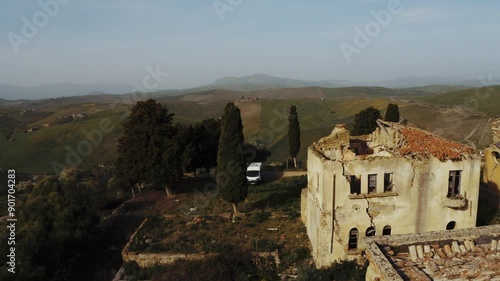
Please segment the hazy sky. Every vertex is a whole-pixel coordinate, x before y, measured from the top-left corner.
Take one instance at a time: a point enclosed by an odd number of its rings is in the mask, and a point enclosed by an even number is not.
[[[446,0],[439,1],[395,0],[317,0],[313,1],[293,0],[72,0],[1,0],[0,8],[0,83],[31,85],[66,82],[79,83],[111,82],[132,85],[140,84],[146,73],[145,67],[159,64],[162,71],[171,73],[161,88],[174,88],[196,86],[224,76],[238,76],[263,73],[286,77],[311,80],[340,79],[357,81],[380,80],[409,76],[454,76],[472,79],[491,74],[497,79],[500,74],[500,1],[468,1]],[[371,28],[368,44],[355,44],[356,28],[365,32],[366,27]],[[48,2],[58,3],[56,12],[48,16],[40,4]],[[342,42],[344,47],[349,46],[356,49],[348,61],[341,48]],[[383,10],[386,16],[376,24],[375,14]],[[27,32],[26,24],[38,28],[36,32]]]

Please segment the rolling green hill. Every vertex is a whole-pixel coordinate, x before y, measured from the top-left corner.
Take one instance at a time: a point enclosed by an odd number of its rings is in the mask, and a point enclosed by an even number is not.
[[[500,115],[500,86],[489,86],[480,88],[455,91],[423,98],[421,100],[428,103],[446,106],[457,106],[466,108],[484,113],[494,115]]]
[[[223,90],[211,90],[177,96],[161,96],[156,99],[165,104],[175,116],[175,122],[191,124],[207,118],[219,118],[226,103],[236,101],[241,110],[244,127],[244,135],[248,142],[266,145],[272,154],[267,161],[282,161],[288,158],[287,131],[289,109],[292,104],[297,106],[302,135],[299,159],[305,160],[308,146],[322,137],[328,135],[337,123],[343,123],[351,126],[356,113],[369,106],[374,106],[383,112],[389,102],[399,103],[401,115],[414,125],[440,134],[451,139],[481,147],[489,145],[491,137],[487,116],[466,115],[450,109],[462,99],[474,94],[474,90],[467,90],[418,98],[416,103],[407,102],[410,91],[373,87],[354,87],[331,89],[315,87],[306,88],[273,89],[245,92],[246,97],[256,96],[261,99],[255,101],[241,100],[242,92]],[[76,97],[53,100],[46,100],[30,103],[30,107],[36,110],[23,115],[19,112],[26,108],[26,104],[0,109],[0,169],[15,168],[24,173],[54,173],[53,163],[57,166],[79,163],[83,167],[112,163],[115,156],[116,140],[122,133],[122,118],[127,115],[132,101],[125,96],[114,96],[106,95],[102,97],[96,96]],[[50,126],[59,117],[87,111],[89,118],[81,121],[67,123],[62,125]],[[479,105],[479,109],[490,114],[499,113],[495,101],[500,97],[495,93]],[[85,132],[95,132],[102,126],[103,122],[108,126],[113,126],[112,130],[102,133],[102,140],[98,143],[92,143]],[[27,128],[42,127],[38,131],[26,133]],[[114,104],[117,97],[122,104]],[[429,106],[430,103],[442,106]],[[392,97],[403,97],[398,100]]]
[[[457,91],[471,89],[475,89],[472,87],[466,86],[446,85],[427,85],[429,86],[425,86],[415,87],[406,88],[403,90],[410,91],[414,91],[430,93],[438,94],[451,92],[453,91]]]

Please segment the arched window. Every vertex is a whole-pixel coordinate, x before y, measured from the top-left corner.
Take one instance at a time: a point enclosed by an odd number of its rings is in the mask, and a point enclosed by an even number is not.
[[[492,157],[496,165],[499,165],[500,163],[500,153],[497,151],[493,151],[492,153]]]
[[[352,228],[349,233],[348,250],[356,250],[357,248],[359,233],[358,229],[356,228]]]
[[[456,225],[456,222],[455,221],[451,221],[447,224],[446,229],[447,230],[451,230],[455,229]]]
[[[391,227],[390,225],[386,225],[383,229],[383,231],[382,235],[391,235]]]
[[[369,227],[368,229],[367,227],[366,233],[366,237],[375,236],[375,228],[373,227]]]

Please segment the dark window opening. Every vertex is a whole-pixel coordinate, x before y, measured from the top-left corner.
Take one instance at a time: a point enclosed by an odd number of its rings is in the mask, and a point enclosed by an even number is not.
[[[450,197],[455,197],[459,195],[460,193],[460,183],[461,171],[450,171],[449,173],[448,186],[448,192],[447,196]]]
[[[355,250],[357,249],[357,245],[358,241],[359,232],[356,228],[352,228],[349,233],[348,250]]]
[[[361,194],[361,182],[359,178],[355,176],[350,176],[350,193],[353,194]]]
[[[247,171],[246,176],[249,177],[258,177],[260,174],[260,172],[258,171]]]
[[[370,174],[372,175],[368,175],[368,193],[376,193],[377,179],[377,175],[375,174]]]
[[[382,235],[391,235],[391,227],[392,226],[388,225],[383,228],[383,231]]]
[[[496,165],[499,165],[500,163],[500,153],[497,151],[493,151],[492,153],[492,157]]]
[[[384,192],[392,192],[393,190],[393,173],[385,173],[384,176]]]
[[[366,237],[375,236],[375,228],[373,227],[369,227],[368,229],[367,227],[366,233]]]
[[[447,224],[446,229],[447,230],[451,230],[455,229],[456,223],[455,221],[451,221]]]

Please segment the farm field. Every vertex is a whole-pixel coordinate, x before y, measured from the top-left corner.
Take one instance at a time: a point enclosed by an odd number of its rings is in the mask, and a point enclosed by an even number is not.
[[[388,103],[398,103],[401,114],[410,124],[480,149],[485,147],[491,143],[491,132],[489,124],[494,117],[500,115],[500,109],[495,102],[499,98],[500,87],[483,88],[480,92],[483,98],[474,112],[462,109],[463,100],[477,97],[478,90],[469,89],[410,98],[407,94],[421,91],[417,89],[404,91],[377,87],[357,87],[334,89],[312,87],[299,89],[273,89],[247,92],[237,92],[225,90],[212,90],[178,96],[159,96],[155,98],[164,104],[175,116],[174,121],[185,124],[193,124],[207,118],[217,118],[221,116],[226,103],[236,101],[241,111],[245,138],[249,143],[265,146],[271,153],[267,161],[285,161],[288,157],[287,121],[290,105],[297,106],[301,131],[301,149],[298,156],[299,160],[305,161],[308,146],[322,137],[328,135],[337,123],[344,123],[349,128],[352,124],[356,113],[369,106],[373,106],[383,112]],[[127,103],[116,104],[112,102],[113,96],[87,96],[53,100],[33,101],[23,106],[19,105],[0,108],[0,169],[15,168],[24,173],[41,174],[52,174],[64,166],[79,165],[83,168],[112,163],[116,153],[116,140],[122,135],[122,121],[128,114],[131,104],[125,98],[120,100]],[[89,113],[89,118],[60,125],[48,126],[53,122],[64,116],[82,112]],[[248,97],[261,95],[257,101],[238,101],[243,93]],[[31,107],[36,110],[21,116],[20,111]],[[41,127],[36,131],[26,133],[28,128]],[[101,128],[104,123],[106,133]]]

